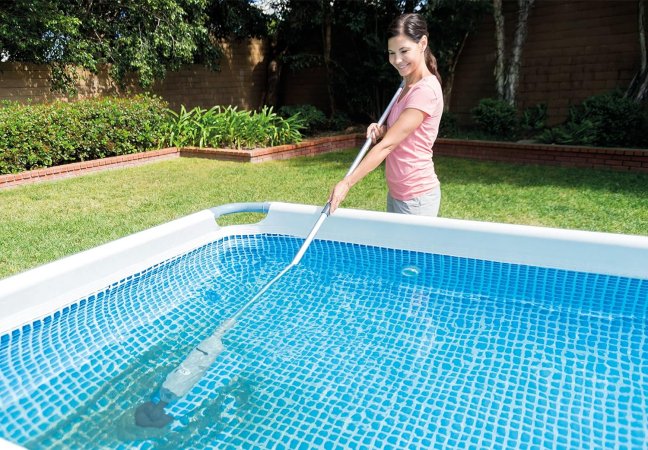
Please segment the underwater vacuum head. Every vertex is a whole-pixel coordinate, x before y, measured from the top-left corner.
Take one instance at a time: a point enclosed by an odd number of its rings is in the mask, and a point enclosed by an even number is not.
[[[164,408],[167,404],[166,402],[162,401],[155,403],[149,401],[142,404],[135,409],[135,424],[140,427],[163,428],[169,424],[174,420],[173,417],[165,413]]]

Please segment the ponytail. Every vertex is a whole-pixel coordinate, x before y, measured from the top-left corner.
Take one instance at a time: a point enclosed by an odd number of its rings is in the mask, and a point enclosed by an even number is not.
[[[428,69],[438,80],[441,85],[442,83],[442,79],[437,66],[437,61],[435,57],[429,47],[426,47],[425,52],[425,62]]]

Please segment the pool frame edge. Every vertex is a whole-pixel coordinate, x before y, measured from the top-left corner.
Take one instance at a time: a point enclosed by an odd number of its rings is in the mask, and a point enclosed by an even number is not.
[[[324,222],[315,239],[337,241],[477,259],[638,278],[648,278],[648,237],[440,218],[430,218],[351,209],[339,209]],[[319,216],[322,207],[270,201],[266,217],[257,224],[220,227],[215,220],[219,217],[217,210],[227,210],[228,215],[249,204],[224,205],[192,214],[27,271],[0,281],[0,335],[46,316],[109,285],[161,262],[228,235],[266,233],[305,237]]]

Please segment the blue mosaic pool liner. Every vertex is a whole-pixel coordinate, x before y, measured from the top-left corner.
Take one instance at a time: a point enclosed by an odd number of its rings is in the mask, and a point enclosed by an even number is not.
[[[134,426],[133,408],[152,397],[168,373],[197,345],[289,263],[302,241],[278,235],[230,236],[123,280],[57,313],[0,337],[0,437],[30,448],[416,448],[645,448],[648,441],[648,281],[315,240],[300,264],[283,276],[223,339],[226,349],[190,393],[167,409],[176,421],[162,431]]]

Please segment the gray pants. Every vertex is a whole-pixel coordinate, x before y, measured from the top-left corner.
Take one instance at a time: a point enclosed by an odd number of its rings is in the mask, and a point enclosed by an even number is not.
[[[441,191],[440,187],[438,187],[430,192],[419,197],[404,201],[395,199],[388,193],[387,198],[387,212],[437,217],[440,206],[441,196]]]

